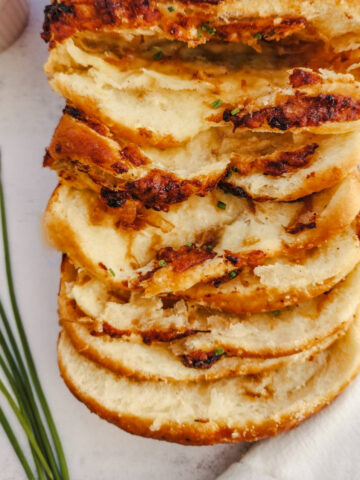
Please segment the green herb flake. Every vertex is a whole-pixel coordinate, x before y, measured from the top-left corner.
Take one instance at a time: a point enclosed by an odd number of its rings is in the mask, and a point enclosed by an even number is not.
[[[161,267],[165,267],[167,264],[168,263],[164,260],[160,260],[159,262],[159,266]]]
[[[222,202],[223,201],[218,201],[217,206],[219,209],[226,210],[226,203]]]
[[[256,40],[261,40],[262,38],[262,34],[260,33],[255,33],[257,34],[253,34],[253,38],[258,39]]]
[[[236,278],[238,274],[236,271],[232,271],[230,272],[229,273],[229,277],[232,279]]]
[[[113,269],[111,268],[108,269],[108,270],[113,277],[115,277],[115,273]]]
[[[226,178],[230,178],[232,176],[232,172],[230,171],[229,170],[226,174]]]
[[[236,108],[231,111],[231,115],[237,115],[240,111],[240,109],[238,108]]]
[[[176,9],[172,6],[169,6],[168,9],[169,12],[174,12],[175,10]]]
[[[281,312],[280,310],[274,310],[276,311],[272,311],[272,315],[277,316],[278,316],[282,313]]]
[[[214,109],[216,109],[221,106],[223,102],[222,101],[221,99],[218,99],[212,103],[211,106]]]
[[[207,244],[206,249],[210,251],[213,250],[214,247],[212,245],[208,245]]]
[[[186,246],[191,247],[193,246],[193,243],[189,242],[188,243],[187,241]]]
[[[214,35],[216,34],[216,28],[213,27],[208,29],[209,34],[213,36]]]
[[[231,170],[236,173],[238,172],[238,168],[234,166],[233,167],[232,165]]]
[[[198,38],[202,38],[202,33],[200,29],[199,30],[198,28],[197,33]]]
[[[162,51],[160,51],[156,52],[153,56],[153,59],[157,61],[163,58],[164,55]]]
[[[222,348],[219,348],[215,350],[215,354],[216,356],[220,356],[224,354],[225,352],[226,351]]]

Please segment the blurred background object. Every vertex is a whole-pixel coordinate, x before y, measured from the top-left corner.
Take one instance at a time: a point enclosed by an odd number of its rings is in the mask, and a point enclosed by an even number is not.
[[[0,52],[1,52],[8,48],[21,34],[27,23],[29,12],[29,6],[27,0],[0,0]]]

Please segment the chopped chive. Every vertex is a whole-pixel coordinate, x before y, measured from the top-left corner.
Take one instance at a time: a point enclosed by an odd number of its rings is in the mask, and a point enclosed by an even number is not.
[[[161,267],[165,267],[167,264],[168,263],[164,260],[160,260],[159,262],[159,266]]]
[[[220,99],[218,99],[214,101],[211,105],[212,108],[215,109],[221,106],[222,104],[222,100]]]
[[[198,28],[197,33],[198,38],[202,38],[202,33],[200,29],[199,30]]]
[[[240,111],[240,109],[238,108],[236,108],[231,111],[231,115],[235,115],[239,113]]]
[[[108,269],[108,270],[113,277],[115,277],[115,273],[113,269],[111,268]]]
[[[175,10],[176,9],[172,6],[169,6],[168,9],[169,12],[174,12]]]
[[[230,273],[229,271],[229,276],[231,279],[235,279],[233,278],[237,277],[238,273],[236,271],[232,271]]]
[[[204,32],[206,32],[213,36],[216,32],[217,31],[215,27],[210,27],[210,22],[208,21],[201,26],[201,30]]]
[[[153,56],[153,59],[156,60],[161,60],[159,59],[163,58],[164,55],[162,51],[160,51],[156,52]]]
[[[272,312],[272,315],[277,316],[278,316],[282,313],[281,312],[280,310],[276,310]]]
[[[218,356],[222,355],[226,352],[225,351],[223,348],[219,348],[215,350],[215,355]]]
[[[193,243],[189,242],[188,243],[187,241],[186,246],[191,247],[193,246]]]
[[[238,168],[236,166],[232,166],[231,169],[233,172],[237,173],[238,172]]]
[[[223,201],[218,201],[217,206],[219,209],[226,210],[226,203],[222,202]]]
[[[262,34],[260,33],[255,33],[257,34],[253,34],[253,38],[258,39],[256,40],[261,40],[262,38]]]

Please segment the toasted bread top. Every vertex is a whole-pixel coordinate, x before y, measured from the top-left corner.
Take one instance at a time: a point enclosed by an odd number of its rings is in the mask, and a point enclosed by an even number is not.
[[[332,44],[339,49],[349,48],[360,36],[360,9],[357,0],[345,0],[340,3],[334,0],[306,0],[299,2],[292,0],[276,0],[269,2],[261,0],[253,0],[249,2],[241,0],[183,0],[167,2],[160,0],[129,0],[118,2],[111,0],[65,0],[60,2],[55,1],[45,8],[45,17],[43,37],[51,46],[79,31],[98,31],[109,32],[115,35],[155,35],[159,37],[186,42],[190,47],[218,38],[233,42],[244,42],[258,49],[262,41],[277,41],[291,36],[312,41],[321,39]]]

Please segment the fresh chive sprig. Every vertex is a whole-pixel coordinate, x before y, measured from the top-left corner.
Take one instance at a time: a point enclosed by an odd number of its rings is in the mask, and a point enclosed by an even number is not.
[[[33,480],[69,480],[69,473],[62,445],[49,407],[39,379],[26,335],[16,297],[11,266],[10,253],[1,170],[1,151],[0,154],[0,220],[7,285],[10,301],[13,320],[11,322],[0,299],[0,369],[8,382],[9,390],[0,378],[0,393],[7,402],[21,426],[29,443],[36,472],[36,476],[3,410],[0,405],[0,423],[21,464],[28,479]],[[20,342],[16,339],[18,335]]]

